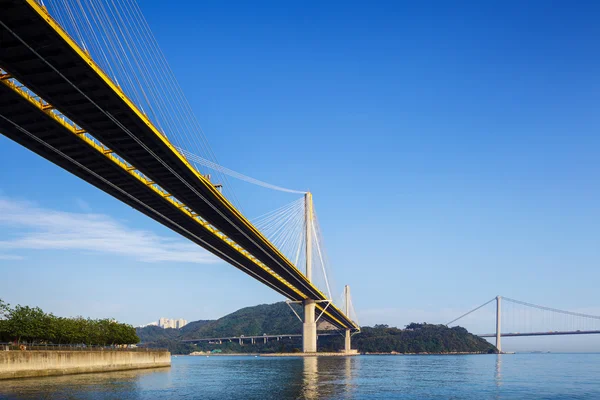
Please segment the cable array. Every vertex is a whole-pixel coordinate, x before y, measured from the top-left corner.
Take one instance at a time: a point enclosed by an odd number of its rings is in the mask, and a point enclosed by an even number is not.
[[[158,161],[177,179],[187,186],[195,195],[206,203],[218,214],[229,223],[233,225],[233,222],[214,205],[209,203],[202,193],[201,193],[189,182],[185,179],[158,155],[154,152],[128,128],[124,125],[113,115],[107,111],[99,104],[88,96],[76,83],[69,79],[55,66],[47,59],[43,57],[25,40],[8,27],[4,22],[0,21],[0,25],[9,32],[19,41],[24,45],[37,57],[41,60],[49,67],[69,85],[77,91],[88,101],[101,112],[127,135]],[[253,244],[260,247],[256,240],[242,230],[238,227],[236,227],[239,233],[244,236]],[[269,255],[270,259],[283,267],[283,265],[274,257]]]
[[[299,249],[305,241],[304,216],[304,199],[303,197],[252,220],[253,223],[261,232],[266,237],[291,261],[299,260]],[[298,266],[297,262],[293,263]]]
[[[219,165],[213,152],[188,101],[135,0],[37,0],[47,11],[84,50],[140,110],[177,149],[201,173],[208,168],[216,173],[216,180],[223,184],[225,195],[240,209],[240,204],[227,180],[228,176],[270,189],[297,194],[305,194],[305,192],[286,188],[255,179]],[[306,270],[306,231],[310,228],[312,240],[312,283],[332,298],[330,265],[325,248],[322,231],[315,211],[309,224],[306,218],[305,196],[254,220],[255,225],[299,270]],[[149,149],[128,129],[113,116],[108,114],[101,104],[92,101],[77,85],[66,78],[50,62],[43,60],[119,127],[169,169],[163,160]],[[172,170],[176,177],[192,189],[191,185]],[[41,58],[23,39],[14,35]],[[200,193],[193,191],[201,198]]]
[[[136,0],[46,0],[43,5],[68,33],[92,58],[169,140],[179,147],[200,155],[216,164],[217,160],[185,95],[156,40]],[[225,175],[217,171],[216,180],[224,185],[225,194],[239,209],[240,205]]]
[[[352,301],[352,297],[351,296],[348,300],[348,307],[346,307],[346,303],[345,292],[342,292],[342,293],[338,298],[336,303],[334,304],[339,304],[343,305],[342,309],[351,320],[355,322],[360,327],[360,323]]]
[[[267,188],[288,193],[305,194],[305,191],[294,190],[270,184],[229,169],[186,150],[182,148],[177,148],[195,168],[200,171],[197,165],[200,165],[246,182]]]
[[[501,305],[500,322],[502,334],[544,334],[562,332],[581,332],[600,331],[600,316],[568,311],[542,306],[505,297],[501,297]],[[481,334],[495,332],[496,310],[495,304],[496,298],[492,299],[451,321],[447,325],[453,324],[460,320],[462,325]],[[482,309],[494,301],[494,305],[485,308],[485,323],[482,319],[483,315],[467,318],[475,312]],[[483,314],[482,310],[479,314]]]
[[[306,201],[304,195],[303,197],[275,210],[256,218],[251,222],[300,270],[306,272],[306,234],[307,230],[306,211]],[[330,266],[325,248],[323,236],[318,219],[313,206],[313,217],[310,225],[312,242],[312,283],[332,299],[332,287]]]
[[[313,253],[313,281],[322,287],[326,289],[330,299],[332,298],[332,292],[331,287],[335,287],[331,270],[330,264],[325,245],[323,234],[315,208],[313,206],[313,220],[312,227],[313,249],[317,249]],[[316,265],[320,268],[315,268]]]
[[[503,333],[524,333],[539,332],[543,333],[556,332],[564,332],[593,331],[600,330],[600,316],[586,314],[561,310],[553,308],[541,306],[504,297],[502,297],[501,325]]]

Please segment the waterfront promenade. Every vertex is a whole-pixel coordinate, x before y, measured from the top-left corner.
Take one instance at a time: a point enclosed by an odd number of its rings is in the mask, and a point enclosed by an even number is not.
[[[167,351],[162,350],[150,351],[120,351],[105,349],[107,350],[82,351],[44,350],[22,351],[18,350],[0,351],[0,379],[7,379],[37,377],[86,373],[117,371],[166,367],[171,367],[171,354]]]

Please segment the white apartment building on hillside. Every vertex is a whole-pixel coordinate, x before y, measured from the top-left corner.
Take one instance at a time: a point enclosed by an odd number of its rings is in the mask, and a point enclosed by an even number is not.
[[[171,328],[175,329],[179,329],[186,325],[188,321],[184,319],[178,319],[160,318],[158,322],[158,326],[164,329]]]

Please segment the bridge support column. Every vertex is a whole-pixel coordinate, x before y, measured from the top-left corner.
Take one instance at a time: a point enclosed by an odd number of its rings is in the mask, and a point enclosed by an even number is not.
[[[304,309],[303,332],[303,352],[308,353],[312,353],[317,351],[317,333],[315,315],[315,301],[307,298],[303,303]],[[309,191],[305,196],[305,252],[306,268],[305,275],[309,282],[312,280],[312,226],[313,220],[312,197],[311,193]]]
[[[308,353],[317,352],[317,332],[315,318],[315,300],[304,300],[304,311],[303,334],[303,352]]]
[[[350,289],[348,285],[347,284],[344,288],[345,304],[345,311],[347,316],[350,316]],[[345,334],[345,345],[344,349],[345,353],[350,353],[351,351],[351,331],[348,329],[346,329]]]
[[[240,346],[244,343],[242,343],[242,338],[239,338],[239,344]]]
[[[496,349],[497,347],[499,353],[502,353],[501,342],[501,296],[497,296],[496,299],[497,306],[496,315]]]
[[[351,351],[351,331],[348,329],[346,329],[345,334],[345,345],[344,349],[345,353],[350,353]]]
[[[264,342],[266,345],[267,341],[267,337],[264,337]]]

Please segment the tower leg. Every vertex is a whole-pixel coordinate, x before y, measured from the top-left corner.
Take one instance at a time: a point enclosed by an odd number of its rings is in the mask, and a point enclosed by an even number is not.
[[[349,329],[346,329],[345,334],[345,351],[346,353],[350,353],[351,351],[351,333]]]
[[[317,351],[317,334],[315,318],[315,304],[314,300],[304,300],[304,311],[303,334],[303,352],[308,353],[312,353]]]

